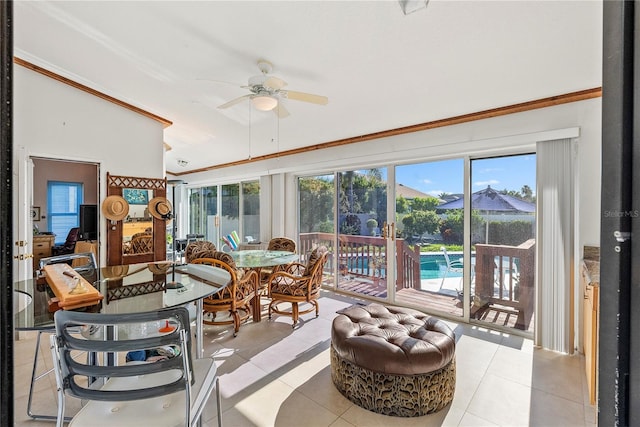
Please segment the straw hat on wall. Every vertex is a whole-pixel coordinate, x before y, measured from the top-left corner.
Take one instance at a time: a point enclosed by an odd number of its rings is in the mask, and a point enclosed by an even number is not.
[[[122,196],[114,195],[106,197],[102,204],[102,212],[105,217],[109,220],[114,221],[120,221],[128,215],[129,209],[129,204]]]
[[[149,213],[154,217],[161,220],[170,220],[172,217],[172,206],[170,202],[164,197],[155,197],[149,201],[148,206]]]

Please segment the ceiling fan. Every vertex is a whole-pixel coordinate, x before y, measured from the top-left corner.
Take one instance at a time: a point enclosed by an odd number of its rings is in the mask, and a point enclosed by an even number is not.
[[[223,109],[228,108],[245,100],[249,99],[254,107],[262,111],[267,111],[272,110],[281,118],[289,116],[289,113],[280,101],[282,99],[289,99],[323,105],[328,104],[328,98],[324,96],[282,89],[288,84],[285,81],[277,77],[269,75],[273,67],[271,63],[265,60],[259,60],[257,64],[262,74],[248,78],[248,86],[240,86],[243,88],[248,89],[251,93],[232,100],[217,107]]]

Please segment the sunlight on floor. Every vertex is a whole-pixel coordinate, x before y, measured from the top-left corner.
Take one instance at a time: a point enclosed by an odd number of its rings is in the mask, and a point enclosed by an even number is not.
[[[440,412],[421,417],[409,418],[390,417],[367,411],[354,405],[337,391],[331,380],[329,356],[331,322],[337,311],[363,301],[323,291],[320,301],[320,318],[310,314],[303,316],[297,328],[291,328],[291,318],[274,316],[270,322],[265,315],[260,323],[244,323],[234,339],[229,326],[205,326],[205,355],[212,355],[217,362],[222,394],[223,426],[295,427],[305,424],[330,427],[355,426],[500,426],[595,426],[596,409],[589,405],[584,372],[584,359],[581,355],[571,356],[537,349],[529,339],[479,326],[463,325],[450,320],[444,320],[456,333],[456,390],[453,402]],[[30,337],[16,344],[16,426],[51,426],[52,423],[29,420],[25,412],[29,375],[35,339]],[[55,412],[53,377],[39,381],[34,408]],[[217,426],[215,400],[211,398],[202,417],[207,426]],[[46,348],[41,359],[50,367],[50,356]]]

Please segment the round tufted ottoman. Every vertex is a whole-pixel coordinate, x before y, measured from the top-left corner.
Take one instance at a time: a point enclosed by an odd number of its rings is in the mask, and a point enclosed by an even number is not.
[[[399,307],[371,304],[367,306],[354,306],[341,311],[332,323],[331,362],[331,373],[333,382],[340,392],[352,402],[364,408],[381,414],[408,417],[424,415],[438,411],[452,401],[455,388],[455,335],[443,321],[415,310]]]

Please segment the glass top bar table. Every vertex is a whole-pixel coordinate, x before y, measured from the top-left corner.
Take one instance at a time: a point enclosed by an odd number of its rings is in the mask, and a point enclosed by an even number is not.
[[[196,357],[203,357],[202,299],[212,295],[229,285],[230,275],[221,269],[203,265],[176,265],[174,271],[170,262],[151,263],[111,266],[101,268],[83,274],[103,296],[102,300],[94,305],[77,309],[92,312],[122,314],[151,311],[194,303],[196,308]],[[21,310],[14,310],[14,325],[16,330],[23,331],[54,332],[54,311],[50,311],[50,300],[54,296],[43,277],[14,282],[14,298],[29,301],[23,295],[30,295],[30,303],[17,304]],[[37,352],[33,369],[27,412],[30,417],[37,419],[54,419],[57,417],[48,415],[36,415],[31,413],[31,402],[34,382],[45,374],[36,378]],[[40,349],[38,341],[36,352]]]

